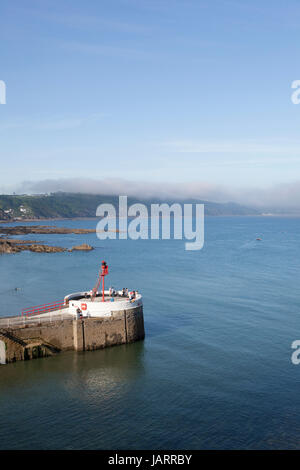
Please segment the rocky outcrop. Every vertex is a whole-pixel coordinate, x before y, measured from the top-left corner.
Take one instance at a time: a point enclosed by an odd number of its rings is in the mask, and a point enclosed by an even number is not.
[[[32,252],[43,253],[55,253],[62,252],[66,251],[66,249],[61,247],[51,246],[40,244],[34,244],[32,245],[22,245],[21,249],[26,249]]]
[[[15,248],[17,247],[5,241],[4,242],[0,242],[0,254],[9,253],[15,253],[19,251],[19,250]]]
[[[34,225],[36,226],[25,226],[19,225],[21,226],[10,227],[6,227],[0,226],[0,233],[8,235],[16,235],[39,234],[83,234],[94,233],[97,231],[94,229],[82,229],[68,228],[52,226]]]
[[[64,248],[56,246],[51,246],[43,244],[36,242],[21,240],[3,239],[0,238],[0,254],[7,254],[18,253],[22,251],[29,251],[39,253],[56,253],[70,251],[68,252],[79,251],[90,251],[94,249],[93,247],[85,243],[75,246],[68,250]]]
[[[23,241],[17,242],[14,240],[0,240],[0,254],[8,254],[17,253],[23,251],[28,251],[40,253],[52,253],[63,252],[67,249],[60,247],[50,246],[38,243],[33,243],[27,244]]]
[[[67,228],[52,226],[44,226],[40,225],[32,226],[23,226],[10,227],[0,227],[0,233],[5,234],[0,237],[0,254],[6,253],[9,254],[27,250],[28,251],[40,253],[53,253],[69,251],[69,252],[76,251],[89,251],[93,250],[93,247],[85,243],[74,246],[68,250],[65,248],[54,246],[50,246],[36,241],[12,239],[13,238],[6,238],[5,235],[16,236],[18,235],[39,234],[80,234],[95,233],[95,229],[83,229]]]
[[[93,247],[85,243],[83,243],[83,244],[75,246],[74,245],[71,249],[67,250],[70,252],[75,251],[90,251],[94,249]]]

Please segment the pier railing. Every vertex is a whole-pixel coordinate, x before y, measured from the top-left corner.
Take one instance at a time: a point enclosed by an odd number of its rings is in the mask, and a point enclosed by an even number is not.
[[[57,301],[59,302],[50,303],[36,306],[29,308],[23,309],[21,315],[22,316],[24,316],[29,317],[46,313],[53,311],[60,310],[67,307],[64,302],[65,301]]]
[[[27,316],[9,317],[0,318],[0,328],[11,328],[19,326],[32,325],[37,324],[35,325],[40,325],[44,323],[50,323],[63,320],[72,320],[73,316],[68,313],[51,313],[50,311],[48,315],[42,316],[34,316],[30,317]]]

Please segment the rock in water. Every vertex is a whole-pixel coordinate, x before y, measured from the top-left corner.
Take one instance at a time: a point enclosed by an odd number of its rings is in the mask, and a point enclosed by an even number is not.
[[[43,253],[55,253],[67,251],[64,248],[60,247],[51,246],[40,244],[31,244],[33,245],[28,245],[27,249],[32,252]]]
[[[93,247],[85,243],[84,243],[80,245],[74,246],[69,250],[70,252],[75,251],[90,251],[94,249]]]
[[[18,253],[25,250],[38,253],[52,253],[63,252],[67,249],[60,247],[50,246],[42,244],[36,243],[32,243],[28,244],[21,241],[12,240],[10,241],[0,239],[0,254],[5,254]]]
[[[0,243],[0,252],[1,254],[6,253],[15,253],[19,251],[19,249],[17,247],[13,246],[9,243],[7,242],[2,242],[4,243]]]

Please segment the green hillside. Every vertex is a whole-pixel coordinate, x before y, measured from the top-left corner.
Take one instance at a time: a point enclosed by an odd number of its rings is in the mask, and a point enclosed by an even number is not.
[[[112,203],[117,209],[118,205],[118,196],[109,196],[73,193],[55,193],[48,195],[0,195],[0,220],[44,219],[51,218],[95,217],[98,205],[102,203]],[[181,201],[182,202],[196,202],[205,204],[206,215],[257,215],[260,213],[254,209],[231,203],[222,204],[197,200]],[[166,202],[171,203],[175,201],[159,200],[147,200],[128,198],[128,205],[138,202],[142,202],[149,206],[152,203]]]

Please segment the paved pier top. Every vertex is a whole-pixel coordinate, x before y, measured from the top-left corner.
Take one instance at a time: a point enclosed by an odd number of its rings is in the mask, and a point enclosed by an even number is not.
[[[142,306],[142,297],[139,293],[135,299],[130,300],[128,296],[114,295],[116,296],[105,295],[105,302],[102,302],[102,296],[96,296],[93,300],[85,293],[76,293],[66,297],[68,303],[57,309],[52,309],[44,313],[3,317],[0,317],[0,327],[7,327],[11,328],[15,326],[24,325],[30,325],[34,323],[41,323],[49,321],[49,322],[66,319],[71,319],[78,318],[79,312],[80,310],[80,317],[85,317],[98,318],[110,316],[114,313],[113,312],[126,310]]]

